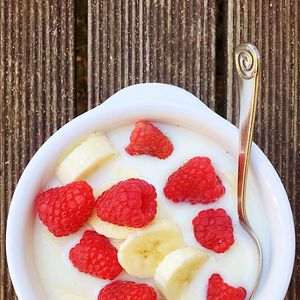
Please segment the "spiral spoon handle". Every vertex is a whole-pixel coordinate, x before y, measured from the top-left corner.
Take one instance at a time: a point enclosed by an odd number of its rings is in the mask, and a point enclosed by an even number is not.
[[[236,68],[239,75],[238,78],[238,92],[240,103],[239,135],[239,150],[238,173],[238,203],[239,217],[242,222],[247,222],[245,200],[246,184],[251,148],[257,100],[258,79],[259,59],[259,55],[257,50],[253,45],[247,44],[242,44],[237,47],[235,55]]]
[[[262,267],[262,252],[260,244],[247,218],[246,203],[246,193],[247,177],[251,150],[252,140],[254,128],[255,114],[257,102],[258,86],[260,61],[260,57],[256,47],[250,44],[242,44],[237,47],[235,54],[235,63],[238,74],[238,93],[240,105],[239,132],[239,145],[238,168],[237,199],[238,197],[238,212],[240,223],[256,244],[258,255],[258,271],[257,276],[253,290],[249,299],[253,299],[259,280]]]

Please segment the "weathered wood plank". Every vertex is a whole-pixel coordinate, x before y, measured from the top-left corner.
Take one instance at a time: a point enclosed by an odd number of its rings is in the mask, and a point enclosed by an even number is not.
[[[1,0],[0,5],[0,79],[1,86],[0,95],[0,122],[1,126],[0,139],[0,202],[1,208],[0,215],[1,225],[0,280],[1,284],[0,293],[0,299],[16,299],[10,280],[6,264],[5,249],[5,232],[7,215],[11,198],[16,184],[26,164],[41,144],[57,129],[73,117],[74,103],[74,1],[43,0],[39,1],[31,0],[26,1],[18,0]]]
[[[289,196],[294,215],[298,241],[300,237],[300,167],[300,103],[299,99],[300,87],[299,75],[300,71],[300,58],[299,54],[300,44],[299,22],[300,6],[297,0],[286,0],[268,1],[258,0],[252,1],[230,0],[227,5],[227,29],[225,33],[227,38],[226,59],[226,84],[227,118],[235,124],[238,118],[238,105],[236,95],[236,84],[233,61],[233,53],[236,46],[243,42],[250,42],[256,45],[260,51],[262,60],[261,71],[261,83],[259,87],[259,100],[255,133],[255,140],[274,164],[282,179]],[[295,300],[300,299],[300,247],[298,242],[295,270],[288,295],[288,300]]]
[[[90,109],[105,100],[116,91],[128,85],[141,82],[160,82],[171,83],[187,89],[207,103],[211,108],[215,108],[215,15],[216,5],[215,1],[201,0],[178,1],[172,0],[149,0],[143,1],[133,0],[115,1],[89,0],[88,5],[88,105]]]

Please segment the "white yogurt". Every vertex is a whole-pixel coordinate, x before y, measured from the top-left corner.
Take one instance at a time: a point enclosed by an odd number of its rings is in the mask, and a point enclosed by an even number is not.
[[[209,255],[209,260],[197,274],[185,292],[181,300],[205,300],[208,280],[213,273],[218,273],[223,277],[224,281],[233,286],[237,287],[241,286],[245,288],[249,294],[253,286],[258,266],[255,245],[239,225],[237,213],[235,192],[236,172],[237,167],[235,158],[218,145],[214,143],[204,136],[187,129],[164,124],[156,124],[169,137],[174,146],[174,151],[170,157],[164,160],[145,155],[131,156],[125,152],[133,126],[127,126],[106,132],[107,137],[119,153],[117,157],[94,172],[91,176],[86,179],[94,189],[98,189],[118,179],[118,172],[123,168],[131,170],[137,174],[139,178],[144,179],[155,186],[157,191],[159,204],[162,208],[181,228],[187,245],[198,247]],[[57,238],[53,236],[37,217],[35,226],[34,239],[34,249],[37,266],[49,300],[95,300],[101,288],[105,286],[109,281],[96,278],[78,271],[69,260],[68,255],[69,251],[80,239],[87,226],[76,233],[67,237]],[[193,205],[186,203],[174,203],[165,197],[163,191],[164,186],[170,174],[176,170],[194,156],[207,156],[211,159],[217,173],[221,179],[226,189],[226,193],[216,202],[206,205],[199,204]],[[217,254],[202,247],[194,237],[192,220],[201,210],[210,208],[224,208],[231,217],[233,222],[235,242],[231,248],[223,254]],[[259,193],[250,177],[247,192],[247,200],[249,204],[250,218],[266,252],[268,252],[268,234]],[[127,279],[139,282],[146,282],[154,286],[153,280],[143,280],[129,276],[123,272],[117,279]],[[58,179],[54,178],[44,189],[60,185]]]

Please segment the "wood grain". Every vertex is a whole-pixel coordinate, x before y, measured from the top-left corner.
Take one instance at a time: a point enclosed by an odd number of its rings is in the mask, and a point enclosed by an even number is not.
[[[226,73],[225,77],[227,109],[227,118],[235,124],[238,120],[238,106],[236,94],[236,84],[233,60],[234,49],[239,43],[250,42],[256,45],[261,54],[262,65],[261,70],[261,82],[259,88],[259,100],[257,114],[255,134],[255,140],[272,162],[281,177],[287,191],[293,211],[296,225],[297,238],[298,242],[300,238],[300,117],[300,102],[299,98],[300,88],[300,59],[299,52],[300,40],[299,25],[300,5],[297,0],[275,1],[268,1],[258,0],[252,1],[230,0],[227,5],[226,38]],[[300,247],[298,243],[294,274],[287,297],[290,300],[300,299]]]
[[[161,82],[175,84],[190,91],[214,109],[215,103],[215,0],[192,0],[186,1],[164,0],[129,0],[119,1],[89,0],[88,5],[88,107],[92,108],[105,100],[116,91],[128,85],[143,82]]]
[[[7,300],[16,299],[9,277],[6,263],[5,250],[5,232],[7,215],[14,188],[25,166],[34,153],[49,136],[69,120],[73,118],[74,104],[74,0],[61,1],[57,0],[26,1],[18,0],[0,0],[0,81],[1,85],[0,96],[0,122],[1,126],[0,139],[0,194],[1,246],[0,299]]]
[[[224,24],[224,38],[226,42],[223,73],[226,101],[220,104],[226,109],[228,120],[237,123],[238,105],[236,101],[236,85],[233,62],[233,51],[240,42],[253,42],[262,54],[262,79],[259,89],[259,102],[255,140],[271,160],[279,173],[288,192],[296,223],[297,238],[300,238],[300,181],[300,108],[299,101],[300,85],[299,81],[300,61],[299,4],[297,0],[246,0],[188,0],[184,1],[168,0],[124,0],[120,1],[88,0],[88,105],[87,110],[102,102],[120,88],[139,82],[163,82],[178,85],[190,91],[214,109],[216,108],[215,96],[216,80],[215,76],[216,62],[216,51],[225,51],[216,41],[216,2],[225,4],[226,10],[223,14],[226,20]],[[0,234],[1,238],[0,255],[0,299],[16,299],[7,271],[4,242],[7,213],[14,188],[22,171],[39,146],[57,129],[74,117],[76,102],[74,98],[74,0],[0,0],[0,7],[0,156]],[[295,271],[286,300],[300,300],[300,247],[298,244]]]

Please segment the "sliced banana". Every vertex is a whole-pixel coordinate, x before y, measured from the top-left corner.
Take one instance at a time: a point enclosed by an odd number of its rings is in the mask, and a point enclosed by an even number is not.
[[[196,273],[202,265],[206,262],[208,258],[207,254],[204,253],[198,249],[193,247],[185,247],[173,251],[168,254],[165,257],[156,269],[154,276],[154,280],[157,287],[167,300],[177,300],[181,298],[182,294],[187,286],[191,281]]]
[[[184,245],[182,234],[178,226],[172,221],[168,219],[161,219],[146,228],[138,230],[130,235],[120,246],[118,254],[118,259],[123,268],[125,269],[128,274],[142,278],[149,278],[153,277],[156,268],[166,255],[170,252]]]
[[[107,222],[101,220],[97,215],[96,211],[94,211],[88,222],[94,229],[96,231],[100,234],[101,234],[109,238],[118,239],[125,239],[132,233],[138,230],[137,228],[133,228],[124,226],[120,226]]]
[[[66,184],[80,178],[82,178],[90,172],[97,166],[105,161],[109,160],[112,156],[116,155],[116,151],[109,142],[105,135],[101,133],[93,133],[88,135],[86,139],[78,146],[69,153],[58,166],[56,174],[62,183]]]

